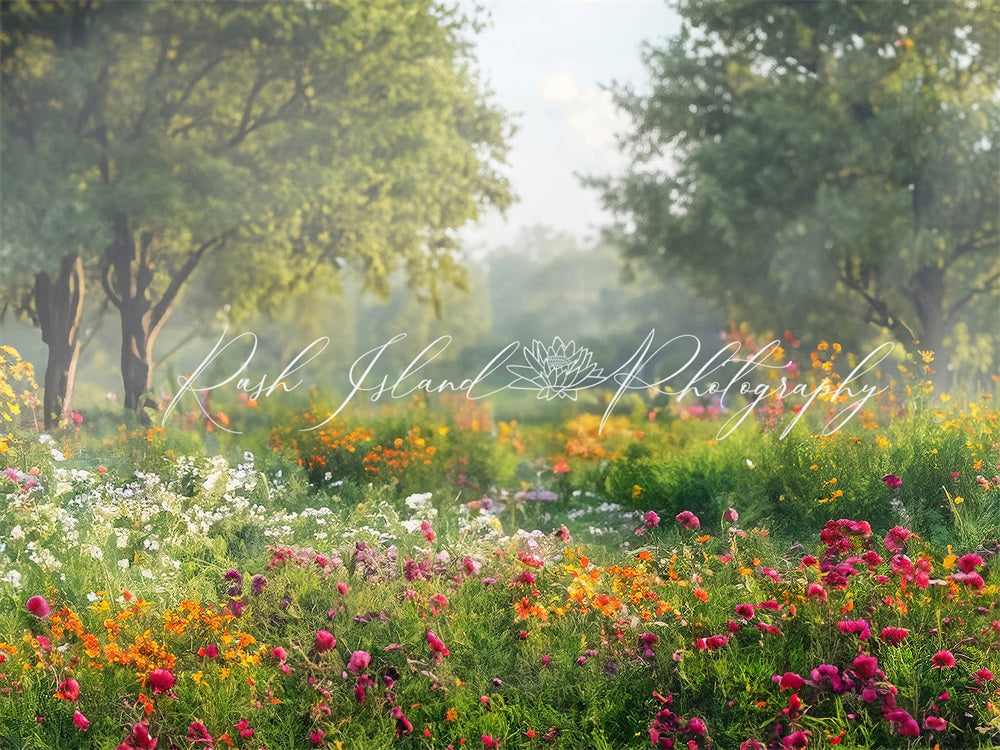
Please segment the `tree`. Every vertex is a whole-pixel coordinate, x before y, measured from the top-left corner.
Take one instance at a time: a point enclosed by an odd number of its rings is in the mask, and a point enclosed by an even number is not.
[[[18,39],[7,24],[16,20],[4,5],[2,18],[0,71],[3,83],[0,137],[0,160],[5,184],[0,210],[3,232],[0,241],[0,264],[5,276],[0,293],[5,307],[32,318],[49,350],[44,380],[44,422],[48,430],[57,425],[69,411],[80,348],[79,331],[85,296],[85,259],[91,264],[111,237],[108,224],[82,190],[83,175],[95,156],[92,149],[77,139],[83,125],[66,116],[37,121],[31,99],[80,106],[73,99],[78,88],[71,74],[39,76],[37,39]],[[51,15],[39,15],[39,22],[55,25],[46,46],[67,57],[79,54],[83,41],[83,5],[51,7]]]
[[[996,1],[913,2],[692,0],[678,3],[683,22],[681,34],[664,46],[644,48],[652,91],[619,88],[616,100],[633,121],[622,141],[632,160],[627,175],[593,181],[617,217],[615,229],[629,254],[662,271],[685,270],[704,292],[722,302],[731,314],[763,328],[811,330],[852,319],[877,326],[908,347],[935,350],[944,360],[954,355],[958,339],[975,335],[993,349],[984,367],[997,365],[997,293],[1000,286],[998,219],[1000,7]]]
[[[111,236],[100,248],[100,283],[121,317],[121,365],[126,407],[140,410],[153,383],[153,344],[197,268],[210,272],[215,290],[238,311],[273,305],[282,293],[308,284],[333,283],[341,266],[358,268],[369,287],[384,291],[391,271],[404,267],[411,285],[428,299],[439,299],[441,284],[461,279],[453,231],[489,205],[505,208],[510,199],[506,182],[498,173],[509,128],[470,68],[467,32],[476,28],[475,20],[426,0],[211,3],[62,2],[5,4],[5,122],[17,144],[55,139],[78,158],[63,163],[27,158],[22,170],[46,169],[53,183],[78,186],[80,202],[99,216]],[[7,107],[7,69],[19,98]],[[60,80],[70,90],[60,97],[46,94]],[[59,42],[68,36],[81,39],[71,46]]]

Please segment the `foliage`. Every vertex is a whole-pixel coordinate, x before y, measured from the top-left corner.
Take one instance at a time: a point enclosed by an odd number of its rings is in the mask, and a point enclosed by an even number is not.
[[[503,113],[492,106],[470,66],[468,32],[476,23],[461,12],[431,3],[385,2],[258,3],[225,5],[207,3],[71,4],[17,2],[4,4],[4,152],[17,155],[7,179],[40,175],[49,184],[74,191],[72,202],[53,190],[38,188],[41,203],[62,201],[48,213],[64,216],[63,204],[96,219],[102,231],[69,217],[91,253],[103,254],[101,280],[122,317],[126,406],[138,408],[141,392],[151,387],[152,344],[196,267],[205,265],[214,290],[243,312],[269,305],[286,290],[334,278],[341,266],[356,270],[369,288],[385,291],[389,274],[399,268],[419,294],[438,301],[441,285],[461,279],[453,232],[487,206],[505,207],[509,199],[506,182],[498,173],[508,132]]]
[[[626,254],[667,275],[681,265],[705,294],[724,305],[732,320],[749,320],[757,329],[786,327],[794,319],[798,336],[814,341],[836,320],[841,341],[856,351],[866,336],[861,324],[874,323],[910,348],[932,349],[955,368],[975,368],[980,376],[997,370],[998,225],[996,220],[998,152],[998,8],[996,2],[774,2],[678,2],[683,24],[681,34],[663,46],[647,46],[644,58],[653,90],[618,89],[617,101],[633,122],[623,141],[632,165],[624,176],[595,181],[619,219],[615,233],[625,243]]]

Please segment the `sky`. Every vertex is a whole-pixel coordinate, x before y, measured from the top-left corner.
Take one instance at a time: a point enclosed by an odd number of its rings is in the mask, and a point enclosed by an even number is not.
[[[641,61],[642,41],[660,41],[677,32],[680,18],[661,0],[496,0],[484,3],[491,23],[477,38],[478,69],[495,93],[494,102],[513,114],[518,130],[512,141],[506,171],[518,200],[509,210],[505,221],[497,213],[484,217],[478,226],[467,228],[463,236],[472,248],[487,248],[510,243],[521,228],[541,224],[588,239],[610,218],[601,208],[596,191],[584,188],[575,174],[601,174],[619,172],[625,163],[615,145],[615,134],[626,129],[627,121],[615,108],[610,94],[601,87],[616,82],[644,87],[648,78]]]

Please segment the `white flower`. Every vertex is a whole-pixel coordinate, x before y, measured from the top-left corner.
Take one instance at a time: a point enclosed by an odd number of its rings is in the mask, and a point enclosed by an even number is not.
[[[15,588],[21,588],[21,573],[16,570],[11,570],[4,576],[3,580],[10,584]]]
[[[45,444],[50,444],[54,442],[51,436],[47,434],[41,434],[38,439],[39,443],[44,445]]]
[[[120,569],[124,571],[128,569],[130,563],[128,559],[125,558],[118,560],[117,565]]]
[[[59,462],[65,461],[65,455],[60,451],[54,448],[51,451],[51,456],[54,461]]]
[[[15,540],[20,540],[25,538],[25,533],[20,525],[16,525],[10,530],[9,535],[10,539]]]

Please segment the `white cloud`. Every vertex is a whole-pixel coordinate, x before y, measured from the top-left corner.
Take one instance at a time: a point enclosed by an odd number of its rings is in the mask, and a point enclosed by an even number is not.
[[[544,100],[552,102],[570,102],[579,95],[579,88],[577,84],[575,74],[567,68],[557,68],[541,73],[538,77],[538,89],[541,96]]]
[[[589,148],[601,150],[604,161],[617,154],[614,135],[626,129],[628,120],[615,106],[611,93],[596,86],[582,86],[573,70],[563,67],[547,70],[538,76],[538,92],[544,101],[557,106],[560,111],[561,123],[580,142]]]

